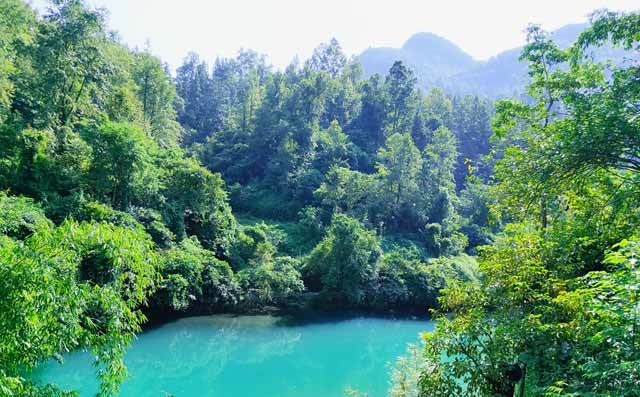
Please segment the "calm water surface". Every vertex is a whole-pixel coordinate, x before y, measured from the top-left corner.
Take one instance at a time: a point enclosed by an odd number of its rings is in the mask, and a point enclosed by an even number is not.
[[[371,397],[385,396],[389,386],[389,365],[405,351],[407,343],[416,342],[420,333],[433,328],[430,321],[367,317],[295,319],[285,317],[216,315],[212,316],[187,318],[141,333],[125,357],[130,375],[121,390],[121,396],[133,397],[146,396],[163,396],[286,397],[323,397],[344,396],[347,388],[357,389]],[[89,353],[78,352],[66,356],[63,366],[53,361],[43,365],[32,375],[37,381],[54,383],[62,387],[78,390],[81,396],[92,396],[98,390]]]

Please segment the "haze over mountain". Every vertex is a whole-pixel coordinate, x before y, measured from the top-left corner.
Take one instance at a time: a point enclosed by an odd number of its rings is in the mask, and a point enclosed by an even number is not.
[[[521,93],[528,79],[527,72],[527,65],[519,60],[522,47],[504,51],[486,61],[477,60],[447,39],[431,33],[424,32],[415,34],[407,40],[401,48],[380,47],[367,49],[359,57],[366,77],[376,74],[385,75],[396,60],[400,60],[414,71],[420,87],[425,90],[436,87],[442,88],[452,94],[476,94],[492,98],[516,95]],[[588,24],[569,24],[551,33],[552,39],[562,47],[569,47]],[[604,47],[594,52],[596,59],[612,59],[616,62],[622,62],[624,51]]]

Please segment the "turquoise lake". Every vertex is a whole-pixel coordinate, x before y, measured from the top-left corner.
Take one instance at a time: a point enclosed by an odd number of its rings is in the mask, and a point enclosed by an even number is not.
[[[130,375],[121,388],[121,396],[131,397],[154,396],[295,397],[332,397],[345,396],[345,390],[352,388],[371,397],[385,396],[389,388],[389,376],[391,364],[406,351],[407,344],[417,342],[421,333],[433,328],[432,322],[424,320],[399,319],[371,317],[330,317],[299,319],[286,317],[217,315],[186,318],[147,331],[138,336],[125,358]],[[41,383],[54,383],[63,388],[78,390],[81,396],[93,396],[97,390],[91,356],[84,351],[66,355],[62,365],[52,361],[40,366],[31,377]]]

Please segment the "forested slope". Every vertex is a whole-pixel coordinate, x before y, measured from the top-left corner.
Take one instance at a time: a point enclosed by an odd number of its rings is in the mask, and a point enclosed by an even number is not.
[[[233,59],[217,59],[211,67],[191,54],[173,77],[161,60],[144,50],[131,50],[105,29],[105,15],[78,0],[54,1],[42,17],[20,0],[0,1],[0,87],[0,245],[2,292],[0,299],[0,390],[7,395],[57,394],[54,389],[30,384],[22,375],[38,363],[74,349],[87,348],[96,354],[103,395],[114,394],[126,373],[122,359],[127,346],[150,315],[156,320],[197,313],[262,311],[269,307],[298,306],[303,292],[316,292],[311,303],[320,308],[423,311],[435,305],[439,289],[453,279],[477,281],[477,264],[464,253],[492,239],[482,179],[491,173],[482,156],[488,153],[492,104],[472,97],[449,98],[437,90],[425,96],[417,90],[412,72],[399,62],[384,76],[362,79],[359,64],[347,60],[336,41],[321,45],[307,62],[276,72],[259,55],[246,50]],[[465,182],[470,169],[475,177]]]
[[[491,193],[496,199],[492,212],[508,223],[493,244],[480,248],[481,283],[454,283],[442,291],[436,331],[425,335],[425,349],[394,374],[396,395],[452,396],[636,396],[640,394],[640,363],[638,333],[640,307],[637,293],[640,281],[637,263],[640,252],[638,197],[640,118],[639,62],[624,63],[596,62],[589,55],[593,49],[612,44],[636,57],[640,43],[640,14],[618,14],[604,11],[595,14],[592,27],[581,34],[575,44],[564,50],[537,27],[529,30],[530,41],[521,55],[529,64],[528,102],[509,100],[498,102],[494,122],[495,139],[506,148],[495,166]]]
[[[0,0],[0,394],[14,396],[65,395],[54,387],[32,384],[24,375],[40,362],[83,347],[95,354],[102,395],[115,395],[126,374],[123,353],[149,316],[158,321],[176,316],[222,312],[256,312],[309,304],[321,309],[396,311],[439,309],[439,329],[429,337],[425,358],[420,356],[421,380],[410,385],[425,395],[457,395],[463,383],[469,395],[509,395],[516,387],[534,395],[551,391],[574,393],[637,390],[636,324],[637,300],[634,294],[637,215],[638,65],[596,65],[583,55],[586,48],[611,42],[632,51],[638,51],[637,15],[600,14],[574,47],[562,51],[540,30],[532,29],[522,58],[530,63],[530,101],[493,103],[475,96],[449,96],[441,90],[421,91],[412,70],[399,61],[383,74],[364,78],[358,61],[347,59],[336,40],[320,45],[310,59],[276,71],[257,52],[241,51],[236,58],[207,62],[192,53],[174,73],[147,50],[130,49],[105,28],[105,15],[77,0],[55,0],[41,17],[22,0]],[[529,373],[505,382],[512,370]],[[443,350],[457,360],[437,360]],[[480,268],[473,256],[480,252]]]

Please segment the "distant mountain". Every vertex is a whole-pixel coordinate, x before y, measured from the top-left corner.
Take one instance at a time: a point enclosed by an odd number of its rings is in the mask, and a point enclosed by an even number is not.
[[[515,96],[522,93],[528,81],[527,65],[519,60],[522,47],[505,51],[486,61],[475,60],[456,45],[446,39],[431,33],[419,33],[414,35],[400,48],[368,48],[359,57],[366,77],[377,73],[385,76],[395,60],[401,60],[414,71],[420,87],[425,90],[435,87],[439,87],[452,94],[476,94],[492,98]],[[563,49],[574,43],[580,33],[586,28],[588,24],[570,24],[551,33],[552,37]],[[619,62],[630,55],[622,50],[605,47],[592,52],[596,59],[610,59]]]
[[[494,98],[514,96],[522,93],[529,80],[527,63],[518,60],[522,51],[522,46],[501,53],[473,68],[464,71],[451,77],[446,83],[440,86],[448,91],[457,94],[476,94]],[[579,35],[589,25],[585,24],[571,24],[563,27],[551,33],[552,39],[562,48],[566,48],[573,44]]]
[[[427,88],[440,85],[446,78],[478,67],[482,63],[475,60],[456,45],[446,39],[431,33],[420,33],[413,35],[400,49],[387,47],[377,48],[370,48],[364,51],[359,57],[367,77],[376,74],[386,75],[391,66],[396,60],[400,60],[413,70],[422,88]]]

